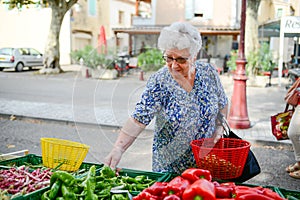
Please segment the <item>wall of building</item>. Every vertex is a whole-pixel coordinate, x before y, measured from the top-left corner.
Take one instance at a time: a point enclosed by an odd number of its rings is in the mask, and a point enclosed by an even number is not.
[[[111,37],[108,39],[112,40],[110,42],[111,44],[115,44],[115,40],[112,28],[118,28],[122,27],[124,28],[128,28],[132,26],[132,19],[135,14],[135,1],[115,0],[111,0],[110,13],[110,28],[111,26],[110,33]],[[118,34],[119,47],[118,51],[121,52],[126,52],[128,49],[129,39],[129,35],[127,34]],[[119,23],[119,13],[122,12],[124,17],[122,23]]]
[[[278,20],[278,22],[281,18],[281,17],[294,15],[295,16],[299,16],[300,10],[300,4],[299,0],[289,0],[291,1],[275,0],[270,1],[266,0],[262,0],[259,8],[258,15],[258,20],[259,24],[263,24],[269,21],[274,21]],[[294,38],[292,37],[285,37],[284,40],[283,62],[287,62],[290,60],[290,56],[294,53]],[[264,38],[260,38],[260,41],[264,41],[269,42],[270,46],[270,48],[273,52],[273,54],[275,62],[278,62],[279,58],[279,30],[278,32],[278,36],[276,37]]]
[[[240,19],[240,4],[238,0],[227,0],[225,4],[223,0],[213,0],[208,2],[205,0],[197,0],[193,6],[194,13],[199,14],[200,13],[204,15],[201,17],[196,17],[188,18],[187,9],[188,3],[191,3],[192,1],[185,0],[167,1],[157,0],[152,3],[157,3],[151,6],[155,7],[156,11],[151,13],[155,16],[155,25],[168,25],[176,21],[188,21],[196,26],[203,27],[203,29],[209,28],[212,29],[234,27],[239,27]],[[203,46],[201,56],[207,57],[210,56],[219,62],[217,62],[218,68],[221,62],[223,66],[223,60],[226,55],[230,54],[232,47],[232,43],[233,39],[232,36],[226,36],[224,35],[220,36],[214,35],[209,36],[202,36],[203,42]]]
[[[258,12],[258,20],[259,24],[261,24],[270,20],[278,19],[282,17],[283,16],[291,16],[294,12],[294,16],[299,16],[300,14],[300,1],[298,0],[291,0],[287,1],[281,0],[261,0],[261,3]],[[293,8],[294,10],[293,12],[292,10]]]
[[[98,47],[98,39],[100,32],[100,26],[104,26],[107,39],[111,36],[109,31],[106,31],[110,29],[109,23],[110,25],[109,10],[109,0],[98,2],[100,1],[96,1],[97,5],[96,6],[96,11],[95,15],[91,15],[88,10],[88,1],[83,0],[79,0],[77,4],[72,9],[71,27],[72,31],[72,50],[76,50],[82,48],[86,45],[91,45],[96,48]]]
[[[97,47],[101,24],[105,27],[108,46],[114,47],[116,43],[112,28],[121,27],[131,27],[132,23],[132,18],[135,13],[135,0],[109,0],[97,1],[97,16],[89,16],[87,10],[87,0],[78,0],[77,11],[74,6],[71,12],[66,14],[63,23],[60,38],[61,65],[70,63],[70,59],[69,54],[71,50],[83,48],[87,43]],[[47,39],[51,17],[51,9],[33,9],[20,11],[7,11],[4,5],[0,4],[0,38],[6,38],[0,40],[0,47],[7,46],[30,46],[35,48],[43,53]],[[212,5],[214,9],[211,18],[204,18],[198,17],[188,20],[196,25],[218,27],[239,25],[239,13],[240,5],[239,0],[227,0],[225,4],[223,0],[212,0]],[[179,20],[185,20],[185,8],[186,0],[176,0],[172,1],[156,0],[152,0],[152,16],[155,20],[153,25],[166,25]],[[259,12],[259,21],[265,21],[269,19],[274,19],[276,9],[283,7],[285,14],[289,13],[290,4],[295,10],[295,16],[300,14],[300,0],[290,0],[287,4],[284,0],[272,1],[262,0],[262,6]],[[210,39],[215,43],[209,47],[208,52],[222,57],[228,53],[228,48],[231,48],[231,44],[232,40],[231,36],[222,36]],[[146,36],[137,37],[133,43],[138,50],[142,41],[151,46],[155,46],[157,38],[144,35]],[[119,51],[125,51],[128,47],[129,34],[118,34],[120,47]],[[119,23],[119,10],[124,13],[123,23]],[[205,0],[197,0],[196,3],[201,11],[201,4],[205,5]]]
[[[166,25],[174,22],[175,21],[189,21],[195,25],[210,26],[222,27],[227,26],[235,26],[237,21],[236,19],[238,14],[237,10],[239,10],[239,5],[236,0],[229,0],[224,3],[224,0],[212,0],[210,3],[210,8],[212,8],[212,11],[205,11],[205,6],[208,2],[205,0],[199,0],[195,1],[195,5],[194,6],[195,12],[203,12],[205,16],[205,12],[209,13],[207,17],[203,16],[204,17],[196,17],[189,19],[186,18],[186,0],[167,1],[157,0],[155,5],[156,11],[155,15],[156,21],[155,20],[156,25]],[[199,11],[196,10],[200,7],[203,7],[203,10],[199,9]]]
[[[155,8],[156,10],[156,12],[152,14],[155,15],[155,24],[158,25],[165,25],[170,24],[176,21],[185,21],[185,14],[184,10],[185,6],[185,0],[166,1],[158,0],[156,2]]]
[[[30,9],[25,9],[21,11],[13,10],[8,12],[6,5],[0,4],[0,39],[0,47],[21,46],[26,47],[24,46],[32,47],[38,50],[42,53],[44,52],[50,26],[51,18],[51,9],[38,9],[34,8]],[[61,30],[60,37],[60,44],[62,44],[60,50],[61,58],[60,62],[62,65],[70,63],[70,20],[69,13],[67,13],[64,18]]]

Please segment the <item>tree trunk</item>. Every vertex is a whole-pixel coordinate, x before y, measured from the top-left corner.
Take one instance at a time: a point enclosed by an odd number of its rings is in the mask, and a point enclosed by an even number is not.
[[[259,46],[258,35],[258,18],[257,20],[258,14],[258,10],[260,3],[261,0],[247,0],[246,22],[245,37],[245,55],[247,56],[249,53],[257,50]]]
[[[67,2],[65,1],[49,1],[49,8],[50,6],[52,11],[52,15],[49,33],[46,46],[45,48],[44,57],[44,66],[40,71],[41,74],[55,73],[59,73],[63,72],[63,71],[60,66],[60,48],[59,39],[62,23],[64,16],[67,12],[77,1],[78,0],[71,0]]]
[[[256,52],[259,47],[258,34],[258,10],[260,3],[261,0],[247,0],[246,15],[245,42],[245,52],[246,58],[248,57],[250,52]],[[252,75],[252,70],[247,67],[247,72],[250,74],[248,75]],[[250,66],[249,66],[250,68],[252,67]]]

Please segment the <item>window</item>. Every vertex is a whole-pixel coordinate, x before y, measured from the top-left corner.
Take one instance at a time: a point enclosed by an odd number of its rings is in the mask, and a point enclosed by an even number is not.
[[[202,0],[198,0],[194,2],[194,15],[197,16],[203,16],[204,19],[211,19],[213,18],[213,14],[214,2],[212,1]]]
[[[118,16],[118,22],[119,24],[123,24],[124,22],[124,12],[123,11],[119,11]]]
[[[88,0],[88,14],[91,16],[96,16],[97,12],[96,13],[97,9],[97,5],[96,0]]]
[[[194,17],[202,17],[205,19],[212,19],[213,17],[214,2],[213,1],[201,0],[186,0],[185,3],[185,18],[187,19],[191,19]]]
[[[134,16],[136,15],[132,14],[131,13],[130,20],[130,24],[132,27]]]
[[[30,49],[30,54],[36,56],[40,55],[40,54],[37,50],[33,49]]]
[[[22,55],[30,55],[29,50],[25,48],[21,48],[20,50],[19,48],[19,53]]]
[[[4,49],[0,49],[0,54],[5,55],[12,55],[13,49],[9,48],[2,48]]]
[[[276,18],[278,18],[282,17],[283,10],[284,9],[281,8],[277,9],[276,16]]]

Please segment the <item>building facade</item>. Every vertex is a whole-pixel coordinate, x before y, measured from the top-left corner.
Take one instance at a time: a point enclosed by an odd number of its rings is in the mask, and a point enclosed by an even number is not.
[[[280,29],[281,29],[280,25],[281,19],[288,16],[295,17],[300,16],[300,1],[296,0],[261,0],[261,2],[258,13],[259,17],[258,19],[259,27],[259,37],[261,41],[265,41],[269,42],[271,50],[273,50],[274,58],[280,60],[285,63],[289,62],[292,54],[299,60],[300,58],[300,41],[299,39],[300,35],[300,31],[292,34],[284,34],[284,43],[283,47],[280,47]],[[283,48],[283,55],[280,56],[280,48]],[[300,25],[297,26],[300,27]]]
[[[115,44],[116,42],[112,31],[112,27],[130,27],[132,23],[132,19],[135,11],[135,0],[105,0],[101,1],[97,0],[79,0],[66,14],[63,21],[60,33],[60,65],[66,65],[71,63],[70,52],[80,49],[89,44],[97,49],[99,45],[100,32],[102,25],[104,28],[108,48],[115,48]],[[38,49],[42,54],[44,51],[50,26],[51,16],[51,9],[47,8],[41,8],[35,7],[25,8],[20,11],[16,10],[8,10],[8,5],[2,4],[0,0],[0,29],[0,48],[12,46],[21,47],[29,46]],[[126,37],[119,41],[119,47],[126,48],[128,42]]]
[[[106,0],[102,1],[94,0],[79,0],[77,4],[71,9],[71,19],[72,41],[72,50],[77,50],[87,45],[91,45],[98,49],[99,45],[99,38],[102,37],[100,31],[102,25],[105,31],[105,37],[107,41],[107,47],[114,50],[116,41],[113,34],[112,29],[114,27],[121,27],[123,28],[132,26],[132,20],[135,10],[135,0]],[[118,41],[118,46],[121,50],[126,47],[128,42],[127,38],[123,38],[121,37]]]
[[[155,48],[158,36],[162,27],[170,24],[175,21],[188,21],[197,27],[202,36],[203,42],[203,48],[199,55],[200,58],[211,58],[212,62],[217,62],[219,66],[224,57],[229,54],[232,49],[237,49],[238,45],[240,29],[241,0],[178,0],[174,1],[155,0],[79,0],[65,16],[61,30],[60,39],[61,64],[71,64],[70,52],[76,50],[80,49],[87,45],[99,48],[99,38],[103,36],[100,27],[104,27],[108,48],[113,49],[121,53],[126,53],[132,56],[138,56],[143,43],[147,46]],[[0,37],[6,40],[0,39],[0,47],[15,45],[16,46],[31,46],[42,52],[47,39],[51,17],[51,10],[36,8],[19,11],[8,11],[6,5],[0,4],[0,23],[6,26],[0,26]],[[278,48],[276,37],[280,35],[271,35],[268,33],[277,33],[270,28],[266,28],[268,25],[284,16],[300,16],[299,0],[261,0],[258,15],[258,22],[260,26],[259,33],[260,39],[271,43],[274,49]],[[299,43],[299,36],[287,39],[287,43]]]
[[[188,21],[197,27],[202,36],[203,42],[203,48],[202,57],[223,57],[229,54],[231,49],[235,47],[234,43],[237,43],[239,32],[240,20],[240,1],[236,0],[228,0],[229,3],[224,4],[224,1],[220,0],[207,1],[203,0],[178,0],[175,2],[171,1],[153,0],[137,0],[136,13],[133,19],[132,27],[128,28],[113,28],[115,34],[115,38],[119,39],[119,34],[128,34],[129,40],[129,54],[134,56],[138,54],[142,44],[143,43],[151,47],[156,47],[157,38],[162,27],[166,26],[176,21]],[[148,4],[148,11],[143,10],[139,7],[141,3]]]

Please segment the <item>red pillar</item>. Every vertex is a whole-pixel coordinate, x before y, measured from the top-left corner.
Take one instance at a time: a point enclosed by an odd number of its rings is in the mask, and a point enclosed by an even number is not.
[[[236,71],[233,77],[234,83],[233,94],[232,94],[230,110],[228,118],[229,126],[235,129],[246,129],[250,127],[250,122],[248,116],[247,106],[246,91],[246,83],[247,79],[246,75],[245,66],[247,62],[244,55],[244,42],[245,30],[246,10],[246,0],[242,0],[241,21],[240,39],[239,43],[238,58],[236,61]]]

